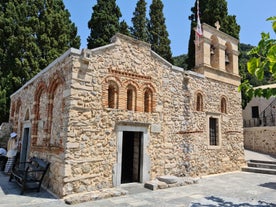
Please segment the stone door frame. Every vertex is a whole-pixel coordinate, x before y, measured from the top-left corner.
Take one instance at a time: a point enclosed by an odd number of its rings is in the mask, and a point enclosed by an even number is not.
[[[23,124],[22,133],[23,131],[21,141],[20,162],[26,162],[28,158],[30,151],[31,132],[31,123],[28,121]]]
[[[121,184],[122,161],[122,157],[123,137],[123,132],[125,131],[138,132],[142,132],[141,143],[141,153],[140,174],[140,178],[139,180],[143,183],[150,180],[150,158],[147,152],[148,147],[149,143],[149,124],[142,124],[136,125],[132,123],[127,124],[123,123],[119,123],[116,128],[117,148],[117,160],[115,166],[114,164],[113,173],[113,186],[120,186]]]

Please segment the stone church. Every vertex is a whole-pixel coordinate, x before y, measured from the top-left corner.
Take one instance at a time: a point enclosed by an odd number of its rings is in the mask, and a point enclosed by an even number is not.
[[[196,64],[194,70],[190,71],[174,66],[152,51],[150,44],[117,33],[108,45],[94,49],[70,49],[39,73],[11,96],[10,121],[21,140],[21,162],[32,156],[37,156],[52,162],[44,186],[60,197],[119,186],[123,183],[139,182],[144,183],[161,175],[196,176],[239,170],[244,163],[241,95],[237,90],[240,80],[238,69],[238,40],[208,25],[203,24],[203,35],[196,44]]]

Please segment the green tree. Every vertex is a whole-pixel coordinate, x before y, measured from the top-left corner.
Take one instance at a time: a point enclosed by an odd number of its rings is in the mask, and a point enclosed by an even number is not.
[[[148,34],[147,27],[146,8],[146,1],[144,0],[139,0],[136,5],[135,11],[134,11],[132,20],[131,20],[133,24],[133,27],[131,27],[131,33],[133,37],[139,40],[143,41],[148,42]]]
[[[236,16],[228,15],[228,11],[227,4],[226,0],[207,0],[203,1],[200,1],[200,19],[201,23],[205,23],[210,25],[214,25],[218,20],[220,24],[220,30],[238,39],[239,39],[240,26],[237,24],[236,20]],[[192,69],[194,67],[195,63],[195,43],[194,45],[195,33],[194,28],[196,27],[197,21],[197,3],[196,1],[194,7],[191,8],[192,14],[188,17],[191,21],[191,29],[189,43],[188,53],[188,57],[187,61],[188,69]]]
[[[171,52],[169,36],[167,31],[165,22],[165,18],[163,14],[163,4],[161,0],[153,0],[151,5],[150,6],[150,12],[149,14],[150,18],[148,26],[150,43],[152,47],[153,52],[154,51],[168,61],[172,63],[173,63],[172,54]]]
[[[88,23],[88,27],[90,30],[90,35],[87,39],[88,44],[86,46],[90,49],[102,46],[110,43],[110,41],[111,37],[116,34],[115,33],[120,31],[120,24],[119,20],[121,16],[121,12],[119,8],[116,4],[116,0],[98,0],[96,5],[93,6],[93,12],[91,16],[91,18]]]
[[[125,35],[131,36],[129,29],[129,27],[125,21],[124,20],[120,22],[119,32]]]
[[[249,73],[255,77],[260,81],[263,81],[265,78],[270,79],[275,81],[276,77],[276,39],[271,38],[269,33],[264,33],[264,31],[261,35],[261,39],[256,47],[255,47],[249,51],[250,59],[247,63],[247,69]],[[258,88],[256,89],[248,80],[244,80],[240,86],[239,85],[239,90],[245,93],[249,100],[253,97],[256,96],[268,98],[272,96],[272,95],[276,95],[276,88],[264,88],[266,89]],[[267,21],[271,21],[274,32],[276,35],[276,16],[267,19]]]
[[[78,48],[80,45],[80,39],[77,35],[77,30],[75,26],[69,19],[70,14],[65,8],[62,0],[16,0],[12,1],[6,0],[1,0],[0,5],[0,76],[0,100],[1,104],[0,111],[0,122],[8,121],[10,100],[9,97],[13,93],[42,69],[46,67],[51,62],[70,47],[74,47]]]
[[[39,8],[40,17],[39,15],[39,29],[37,37],[37,44],[41,51],[41,62],[43,62],[45,67],[53,60],[58,57],[63,53],[70,47],[79,48],[80,46],[80,38],[77,34],[77,29],[74,23],[71,22],[70,17],[70,13],[65,7],[63,0],[39,0],[40,4],[43,6]],[[35,2],[35,0],[32,1]]]
[[[185,69],[187,68],[186,59],[187,59],[187,55],[185,54],[181,55],[178,56],[174,57],[173,56],[174,64],[174,65]]]

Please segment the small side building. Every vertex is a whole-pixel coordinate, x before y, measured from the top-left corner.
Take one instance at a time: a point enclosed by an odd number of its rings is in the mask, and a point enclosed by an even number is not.
[[[244,136],[244,144],[245,148],[251,150],[263,153],[272,155],[276,156],[276,135],[275,137],[276,131],[276,100],[275,95],[267,99],[263,97],[254,97],[246,106],[243,111]],[[269,85],[264,85],[256,87],[256,88],[268,89],[266,88],[274,89],[276,88],[276,84],[267,84]]]
[[[34,155],[51,162],[50,170],[44,184],[47,188],[60,197],[107,188],[119,186],[123,183],[136,182],[144,183],[161,175],[198,176],[238,170],[244,163],[243,133],[241,101],[241,94],[236,90],[241,81],[238,72],[238,40],[210,26],[203,24],[203,34],[196,46],[196,65],[194,71],[186,71],[169,63],[151,50],[151,45],[117,33],[112,39],[111,44],[91,50],[87,49],[82,50],[70,49],[39,73],[11,96],[10,121],[21,140],[21,162]]]

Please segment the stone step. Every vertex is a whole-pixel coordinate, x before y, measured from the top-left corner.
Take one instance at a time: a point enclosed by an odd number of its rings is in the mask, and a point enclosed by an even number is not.
[[[243,166],[242,171],[247,172],[260,173],[267,174],[276,175],[276,169],[259,168],[251,167],[244,167]]]
[[[276,161],[270,161],[256,160],[250,160],[247,162],[254,163],[261,163],[268,164],[272,164],[276,165]]]
[[[272,164],[260,163],[248,162],[248,167],[259,168],[274,169],[276,169],[276,164]]]

